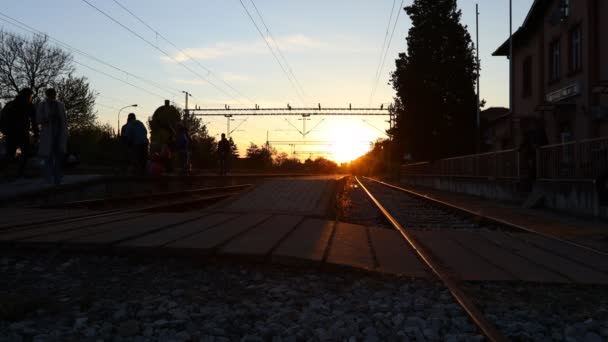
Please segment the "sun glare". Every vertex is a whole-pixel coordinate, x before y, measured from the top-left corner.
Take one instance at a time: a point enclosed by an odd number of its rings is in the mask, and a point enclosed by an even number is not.
[[[366,138],[369,135],[364,128],[357,125],[346,125],[348,126],[332,131],[334,134],[332,149],[332,159],[339,163],[349,162],[365,154],[369,150],[370,146]]]

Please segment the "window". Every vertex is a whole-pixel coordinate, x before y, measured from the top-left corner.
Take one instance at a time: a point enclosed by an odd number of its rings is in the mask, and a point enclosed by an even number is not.
[[[528,97],[532,95],[532,57],[528,56],[523,60],[522,71],[522,97]]]
[[[580,26],[577,26],[569,32],[569,59],[568,64],[569,68],[569,72],[573,73],[582,70],[582,31]]]
[[[562,0],[560,11],[561,11],[561,17],[562,21],[564,21],[569,17],[570,13],[570,0]]]
[[[554,82],[559,80],[561,76],[561,44],[559,39],[552,42],[549,47],[549,81]]]

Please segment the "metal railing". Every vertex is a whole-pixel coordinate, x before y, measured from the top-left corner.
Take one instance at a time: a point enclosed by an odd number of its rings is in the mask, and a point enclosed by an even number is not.
[[[446,176],[465,177],[484,178],[507,179],[518,179],[521,177],[520,154],[516,149],[505,150],[473,155],[455,157],[443,159],[432,162],[423,162],[404,165],[401,166],[401,174],[405,176],[423,175],[426,176]]]
[[[608,172],[608,137],[551,145],[540,147],[537,151],[536,162],[537,160],[537,178],[550,180],[565,179],[595,179],[604,175]]]

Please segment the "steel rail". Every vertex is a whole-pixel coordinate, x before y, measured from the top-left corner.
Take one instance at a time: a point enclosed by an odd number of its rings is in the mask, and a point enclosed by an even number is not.
[[[499,342],[508,341],[506,337],[488,320],[470,297],[465,292],[457,280],[449,275],[449,274],[431,255],[390,213],[371,193],[357,177],[354,178],[366,193],[383,215],[401,235],[422,260],[442,282],[448,289],[454,298],[486,337],[493,342]]]
[[[237,191],[232,191],[226,193],[204,197],[168,203],[159,204],[113,211],[108,211],[78,214],[74,216],[45,219],[10,225],[0,227],[0,232],[4,232],[19,228],[26,229],[34,228],[44,224],[68,223],[105,217],[130,213],[145,212],[152,212],[159,210],[170,208],[179,208],[180,206],[184,206],[217,200],[221,200],[240,193]],[[232,186],[227,188],[233,188]]]
[[[46,208],[58,208],[69,207],[92,206],[130,201],[145,200],[151,200],[168,199],[180,196],[189,196],[202,194],[219,193],[229,192],[233,190],[242,190],[251,187],[251,184],[244,184],[242,185],[238,185],[222,187],[203,188],[178,191],[143,194],[128,196],[121,196],[102,198],[91,199],[62,203],[54,204],[50,206],[43,206]]]
[[[498,218],[493,217],[461,207],[446,202],[420,193],[368,177],[363,177],[366,179],[382,185],[411,195],[418,198],[426,200],[451,210],[460,212],[466,215],[473,216],[482,220],[483,221],[507,227],[512,229],[534,234],[553,240],[573,246],[594,253],[604,256],[608,256],[608,253],[585,245],[568,240],[560,238],[556,236],[512,223]]]

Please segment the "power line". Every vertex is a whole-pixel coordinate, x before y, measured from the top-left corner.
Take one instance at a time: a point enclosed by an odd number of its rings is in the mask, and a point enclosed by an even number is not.
[[[45,33],[30,26],[1,12],[0,15],[15,21],[13,22],[0,17],[0,20],[10,24],[34,35],[37,34],[43,35],[54,41],[59,45],[65,47],[65,48],[89,57],[97,61],[102,64],[109,66],[126,74],[147,83],[155,84],[157,87],[170,93],[169,91],[151,81],[148,81],[138,76],[114,66],[82,51]],[[118,81],[126,84],[149,94],[166,100],[166,96],[161,95],[127,81],[114,76],[84,63],[73,60],[74,63]],[[129,103],[129,101],[120,100],[101,94],[97,93],[97,96],[108,98],[115,102],[124,103]],[[173,97],[176,95],[170,95]]]
[[[258,25],[247,8],[244,4],[242,0],[238,0],[243,8],[251,21],[262,38],[283,72],[292,86],[296,91],[296,93],[303,104],[306,103],[302,96],[299,92],[297,87],[287,71],[276,54],[274,50],[271,46]],[[82,0],[85,1],[87,0]]]
[[[208,73],[208,75],[214,76],[218,80],[233,91],[238,95],[246,99],[252,103],[255,103],[255,101],[243,94],[238,90],[221,78],[216,75],[212,70],[202,64],[197,60],[190,55],[185,51],[177,46],[171,41],[160,33],[150,25],[138,16],[132,11],[117,0],[113,0],[116,4],[149,29],[158,37],[165,41],[182,54],[189,58],[193,62]]]
[[[388,37],[394,11],[396,0],[393,0],[391,11],[389,16],[389,20],[388,20],[383,42],[382,47],[380,51],[381,53],[379,57],[378,64],[375,75],[374,74],[373,80],[377,79],[378,74],[380,71],[379,69],[382,62],[383,57]],[[371,93],[370,95],[370,103],[371,101]]]
[[[184,63],[171,56],[168,52],[154,44],[133,30],[110,15],[97,7],[91,3],[87,0],[80,0],[82,1],[100,13],[104,16],[120,26],[132,34],[169,58],[187,70],[201,79],[207,82],[219,91],[230,97],[236,101],[242,104],[242,102],[226,91],[218,86],[210,80],[201,75],[197,72]]]
[[[278,42],[274,37],[265,21],[262,16],[260,12],[255,4],[254,0],[250,0],[255,10],[267,32],[269,36],[273,41],[280,56],[283,60],[288,70],[299,89],[304,98],[307,98],[306,93],[295,75],[292,69],[283,53],[278,44]]]
[[[9,19],[0,18],[3,21],[19,28],[32,34],[38,34],[46,36],[59,45],[67,49],[111,68],[141,81],[141,82],[146,83],[175,96],[174,92],[179,92],[179,90],[169,87],[163,86],[157,83],[134,74],[116,66],[102,60],[71,45],[51,36],[45,32],[39,30],[1,12],[0,11],[0,16],[2,16]]]
[[[386,48],[384,54],[383,52],[384,57],[382,58],[382,62],[376,79],[373,86],[372,91],[370,98],[370,103],[372,101],[376,91],[386,60],[395,31],[398,22],[400,17],[401,12],[401,8],[403,7],[404,0],[402,0],[399,6],[399,10],[396,17],[392,30],[389,40],[388,40]]]
[[[74,61],[74,63],[106,76],[134,87],[149,94],[160,98],[165,99],[166,97],[148,90],[129,82],[116,77],[105,72],[92,67],[80,62],[76,61]]]

